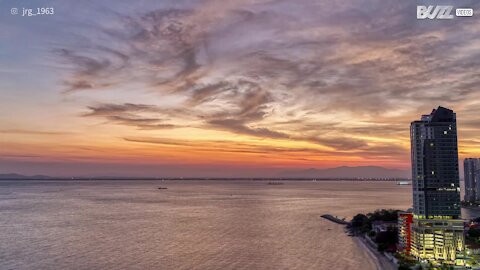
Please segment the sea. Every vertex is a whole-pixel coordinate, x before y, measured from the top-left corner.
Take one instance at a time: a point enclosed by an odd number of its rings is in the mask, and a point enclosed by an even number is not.
[[[344,227],[319,217],[325,213],[348,219],[358,213],[367,213],[381,208],[406,209],[411,207],[411,186],[401,186],[393,182],[323,181],[283,181],[281,185],[269,185],[267,181],[234,181],[230,180],[200,181],[93,180],[89,181],[0,181],[0,269],[210,269],[376,269],[374,262],[366,250],[344,232]],[[462,214],[469,218],[476,216],[471,210]]]

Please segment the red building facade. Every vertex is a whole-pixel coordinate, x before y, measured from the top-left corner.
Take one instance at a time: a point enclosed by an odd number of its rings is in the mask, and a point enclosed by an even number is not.
[[[398,220],[399,240],[399,244],[398,251],[406,254],[409,255],[411,250],[411,242],[412,236],[411,231],[411,227],[413,220],[413,214],[408,212],[400,212],[398,215]]]

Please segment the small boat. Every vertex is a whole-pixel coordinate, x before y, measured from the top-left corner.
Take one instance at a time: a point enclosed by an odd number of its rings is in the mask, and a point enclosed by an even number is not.
[[[269,185],[282,185],[285,183],[281,182],[272,181],[267,183]]]
[[[398,180],[397,185],[411,185],[411,182],[409,181],[399,181]]]
[[[165,190],[169,188],[166,187],[158,187],[159,190]]]

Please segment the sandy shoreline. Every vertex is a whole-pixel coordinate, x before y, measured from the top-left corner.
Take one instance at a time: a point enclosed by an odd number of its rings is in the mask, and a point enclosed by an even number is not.
[[[396,270],[397,268],[393,263],[389,261],[386,257],[376,250],[368,245],[363,237],[352,237],[357,245],[367,254],[376,267],[377,270]]]

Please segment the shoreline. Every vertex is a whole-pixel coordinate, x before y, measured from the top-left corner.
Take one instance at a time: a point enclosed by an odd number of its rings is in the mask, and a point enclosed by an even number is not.
[[[351,232],[346,225],[351,223],[344,220],[346,219],[341,219],[337,217],[330,214],[325,214],[320,216],[321,217],[339,225],[343,225],[346,230],[350,231],[349,236],[351,236],[356,244],[363,252],[367,253],[370,260],[375,265],[377,270],[394,270],[398,269],[398,266],[387,258],[384,254],[380,252],[375,248],[370,245],[364,235],[353,235],[355,234],[350,235]]]
[[[359,248],[362,252],[367,254],[368,260],[370,260],[375,265],[377,270],[382,270],[378,256],[375,255],[366,245],[362,240],[357,237],[352,237],[352,238],[355,243]]]
[[[354,236],[353,238],[355,243],[365,252],[376,267],[377,270],[396,270],[398,267],[393,263],[389,260],[382,254],[366,243],[366,239],[362,236]]]

